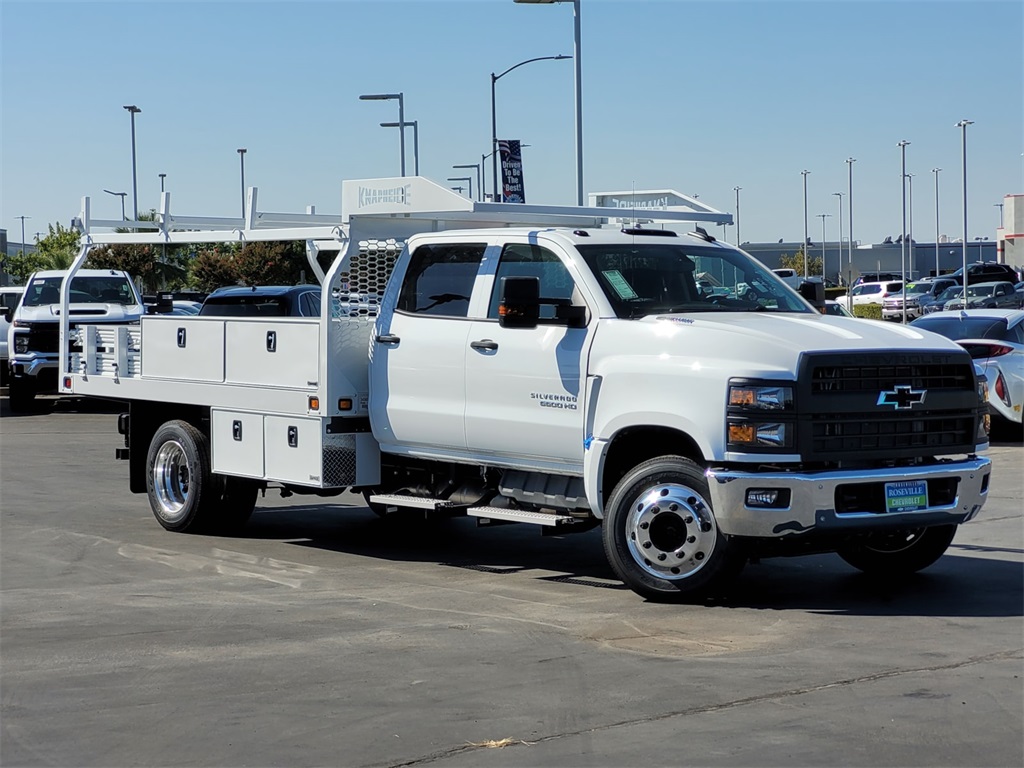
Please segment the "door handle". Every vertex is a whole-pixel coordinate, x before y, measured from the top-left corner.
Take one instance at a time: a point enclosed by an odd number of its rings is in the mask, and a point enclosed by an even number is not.
[[[375,341],[379,343],[386,344],[396,344],[400,342],[400,337],[394,335],[387,334],[383,335],[379,335],[375,336]]]
[[[498,344],[492,340],[488,339],[483,339],[485,340],[474,341],[470,343],[471,348],[479,350],[498,350]]]

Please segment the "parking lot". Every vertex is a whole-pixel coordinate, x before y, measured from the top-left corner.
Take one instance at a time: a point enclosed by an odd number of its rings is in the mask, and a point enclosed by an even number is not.
[[[423,526],[380,520],[353,495],[333,499],[267,494],[241,538],[167,534],[153,519],[145,496],[127,492],[127,464],[115,461],[117,404],[82,400],[54,401],[44,412],[13,416],[0,401],[0,685],[2,689],[1,764],[70,766],[309,765],[386,766],[886,765],[1020,766],[1024,761],[1024,447],[1011,441],[992,445],[993,485],[979,519],[962,527],[949,553],[933,567],[901,584],[874,582],[830,555],[749,564],[728,598],[702,605],[651,605],[613,580],[597,533],[542,538],[533,526],[481,528],[464,519]]]

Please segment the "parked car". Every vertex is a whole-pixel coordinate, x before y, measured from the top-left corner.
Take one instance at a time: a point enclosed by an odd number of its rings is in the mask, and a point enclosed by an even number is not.
[[[1022,406],[1024,402],[1024,311],[999,309],[969,309],[955,313],[935,313],[918,319],[909,325],[918,329],[937,333],[957,342],[969,352],[977,365],[985,372],[988,382],[990,411],[996,419],[1020,427],[1022,423]]]
[[[895,295],[886,298],[883,302],[882,318],[886,320],[902,321],[904,312],[904,302],[907,319],[914,319],[922,315],[922,304],[933,299],[949,287],[959,287],[957,283],[950,278],[941,277],[924,279],[908,283],[904,290]]]
[[[24,292],[24,286],[6,286],[0,288],[0,381],[6,383],[8,375],[9,358],[8,333],[15,309]]]
[[[779,277],[784,282],[795,290],[797,290],[804,278],[796,270],[788,268],[777,268],[772,270],[773,273]]]
[[[849,317],[853,317],[852,313],[844,306],[837,301],[833,300],[826,300],[825,305],[822,309],[822,314],[836,316]]]
[[[855,306],[863,304],[877,304],[882,305],[886,298],[902,290],[903,286],[902,281],[896,281],[861,283],[853,286],[848,294],[837,299],[852,313]]]
[[[1000,281],[1007,281],[1011,283],[1017,283],[1021,278],[1012,266],[995,262],[978,262],[967,265],[968,277],[968,285]],[[947,276],[954,279],[959,284],[963,285],[963,266]]]
[[[1004,282],[969,284],[966,290],[966,309],[990,309],[994,308],[1015,309],[1020,309],[1020,301],[1012,283]],[[965,308],[965,299],[962,295],[946,303],[944,310],[955,310]]]
[[[235,286],[220,288],[211,293],[203,303],[199,311],[199,316],[246,317],[279,317],[283,316],[304,317],[320,317],[321,289],[316,285],[299,285],[297,286]]]
[[[928,301],[923,301],[920,307],[922,316],[936,312],[943,311],[946,304],[950,301],[961,296],[963,292],[963,288],[959,284],[955,284],[948,288],[934,298]]]

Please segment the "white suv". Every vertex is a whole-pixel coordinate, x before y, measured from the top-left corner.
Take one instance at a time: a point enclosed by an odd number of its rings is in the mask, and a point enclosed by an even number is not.
[[[861,283],[853,287],[847,295],[841,297],[837,300],[852,312],[855,305],[874,304],[882,305],[887,297],[899,293],[903,287],[903,281],[886,281],[884,282],[877,282]]]

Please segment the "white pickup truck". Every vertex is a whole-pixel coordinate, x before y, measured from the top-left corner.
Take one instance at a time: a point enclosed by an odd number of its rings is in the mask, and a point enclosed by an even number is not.
[[[9,367],[9,401],[12,412],[28,411],[37,393],[56,391],[58,363],[58,341],[61,287],[67,273],[58,269],[33,273],[26,284],[22,299],[12,314],[8,335]],[[125,271],[106,269],[78,270],[70,289],[70,313],[76,327],[79,319],[107,325],[137,324],[144,311],[143,303],[133,282]]]
[[[300,228],[273,214],[255,215],[252,189],[243,239],[307,239],[310,258],[331,247],[339,252],[325,276],[321,318],[232,319],[144,316],[139,327],[84,330],[82,351],[71,356],[61,381],[62,391],[119,398],[130,405],[119,421],[133,492],[146,492],[159,524],[172,531],[223,529],[246,522],[262,487],[325,495],[356,489],[379,514],[415,508],[429,515],[469,515],[481,521],[531,523],[561,534],[600,526],[612,570],[637,593],[653,600],[688,599],[720,589],[750,558],[834,551],[858,569],[897,577],[927,567],[944,553],[960,524],[975,518],[987,498],[991,464],[977,453],[987,447],[985,389],[964,349],[942,337],[899,326],[824,315],[745,252],[679,222],[608,226],[621,211],[473,203],[419,179],[360,181],[342,193],[350,214],[337,226]],[[171,242],[190,220],[171,216],[166,195],[158,222]],[[706,294],[694,278],[704,272],[734,292]],[[674,214],[701,223],[729,216],[706,211]],[[215,233],[181,232],[195,243]]]

